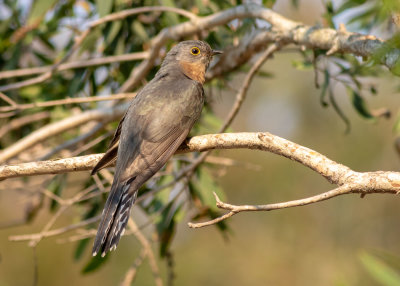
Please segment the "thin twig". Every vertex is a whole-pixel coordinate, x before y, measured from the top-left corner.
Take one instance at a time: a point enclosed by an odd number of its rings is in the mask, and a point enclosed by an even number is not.
[[[92,97],[74,98],[69,98],[69,97],[62,99],[43,102],[37,102],[25,104],[16,104],[12,106],[0,107],[0,112],[6,112],[18,110],[19,111],[33,108],[48,107],[64,105],[95,102],[115,100],[124,99],[130,99],[137,95],[134,93],[119,93],[114,95],[104,96],[101,95]]]
[[[21,128],[21,127],[31,123],[50,118],[51,114],[49,111],[42,111],[44,112],[34,113],[36,114],[31,114],[12,120],[6,124],[3,125],[0,129],[0,138],[2,137],[9,132],[16,129]]]
[[[20,241],[29,240],[29,246],[34,247],[41,241],[41,239],[45,237],[58,235],[73,229],[79,228],[83,226],[96,221],[100,219],[102,216],[97,216],[86,220],[74,225],[70,225],[62,228],[50,231],[50,229],[53,225],[59,216],[71,206],[74,204],[79,202],[87,198],[87,194],[93,190],[93,186],[91,186],[73,196],[72,198],[68,199],[60,199],[59,201],[61,206],[55,214],[45,226],[40,233],[34,234],[22,235],[10,236],[8,240],[15,241]],[[100,191],[96,193],[101,193]]]
[[[123,114],[129,104],[119,105],[113,108],[109,108],[90,110],[86,112],[83,112],[73,117],[74,118],[69,117],[57,122],[50,124],[31,133],[27,136],[14,143],[14,144],[0,151],[0,163],[4,162],[37,143],[42,141],[55,135],[81,125],[90,121],[98,121],[107,122],[120,116]]]
[[[65,149],[71,148],[81,142],[86,140],[91,137],[104,127],[105,124],[102,122],[95,124],[88,132],[84,133],[57,146],[52,150],[38,159],[40,161],[47,160],[51,158],[52,156]],[[91,122],[87,124],[89,125],[93,122]]]
[[[43,238],[60,235],[73,230],[77,229],[95,222],[99,221],[102,215],[98,215],[100,216],[93,217],[80,222],[75,224],[69,225],[68,226],[52,230],[45,231],[40,233],[29,234],[19,235],[10,236],[9,239],[11,241],[27,241],[35,240],[39,238]]]
[[[34,247],[36,247],[43,237],[44,237],[45,233],[48,233],[50,228],[54,225],[55,222],[67,208],[67,206],[66,205],[62,205],[53,216],[46,224],[40,233],[33,238],[30,239],[29,246]]]
[[[130,228],[134,233],[134,234],[139,241],[146,252],[146,254],[149,260],[149,264],[155,280],[156,285],[158,286],[162,286],[163,284],[160,274],[153,250],[152,250],[150,242],[147,239],[139,229],[136,224],[131,217],[128,222],[128,224]]]
[[[220,222],[240,212],[247,211],[269,211],[287,208],[302,206],[311,204],[326,200],[334,197],[354,192],[354,187],[350,185],[343,185],[333,190],[310,197],[302,199],[272,204],[262,205],[234,205],[222,202],[219,198],[215,192],[213,193],[216,200],[216,204],[218,208],[222,209],[229,210],[229,212],[219,217],[209,221],[205,222],[197,223],[193,223],[189,222],[188,225],[191,228],[199,228],[212,225]]]
[[[35,245],[33,248],[32,246],[33,258],[33,281],[32,285],[34,286],[38,285],[38,261],[37,252],[37,248]]]
[[[64,71],[66,70],[83,68],[100,65],[104,65],[113,63],[118,62],[122,62],[138,60],[146,59],[148,56],[148,52],[135,52],[137,53],[122,54],[124,55],[109,56],[84,60],[73,61],[62,64],[59,66],[58,71]],[[0,80],[8,78],[19,77],[37,74],[48,72],[52,69],[52,66],[41,66],[43,67],[38,67],[21,69],[5,71],[0,71]]]
[[[15,101],[14,101],[3,93],[1,91],[0,94],[0,99],[1,99],[8,103],[12,106],[13,106],[17,105]]]
[[[138,267],[142,264],[147,255],[147,253],[146,249],[143,248],[140,253],[138,257],[136,258],[131,266],[126,273],[124,278],[120,285],[123,286],[130,286],[134,280],[135,279]]]
[[[167,270],[168,274],[167,279],[167,284],[168,286],[172,286],[175,279],[174,266],[174,258],[172,253],[169,249],[169,252],[168,250],[165,257],[166,257]]]
[[[195,21],[198,17],[194,14],[183,9],[173,7],[161,6],[144,6],[146,7],[134,8],[125,10],[110,14],[106,16],[94,21],[90,24],[90,28],[92,28],[108,22],[119,20],[138,14],[149,12],[161,11],[164,12],[170,12],[178,14],[188,18]]]
[[[77,156],[82,153],[104,140],[113,134],[114,134],[114,131],[110,131],[101,135],[95,139],[82,146],[73,152],[72,152],[71,156]]]
[[[219,129],[218,133],[224,132],[230,125],[238,113],[245,99],[250,85],[253,79],[257,72],[268,58],[272,56],[272,54],[281,48],[282,44],[277,42],[270,45],[260,56],[252,66],[242,83],[241,87],[236,96],[235,102],[233,106],[223,124]]]

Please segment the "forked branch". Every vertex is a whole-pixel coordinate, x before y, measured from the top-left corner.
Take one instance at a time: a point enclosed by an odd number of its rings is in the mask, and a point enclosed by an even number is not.
[[[177,153],[184,153],[198,151],[202,152],[217,149],[251,149],[271,152],[298,162],[324,177],[331,183],[338,186],[336,189],[303,199],[275,204],[253,206],[247,205],[239,206],[223,203],[216,197],[218,207],[230,211],[221,217],[206,223],[194,224],[188,224],[192,227],[200,227],[216,223],[242,211],[267,211],[284,208],[306,205],[335,197],[343,194],[358,193],[364,195],[374,193],[389,193],[396,194],[400,193],[400,172],[383,171],[371,172],[356,172],[345,166],[334,161],[315,151],[280,137],[265,132],[263,133],[231,133],[213,134],[198,136],[189,139],[181,145]],[[99,154],[69,158],[52,161],[44,161],[5,166],[0,166],[0,180],[14,177],[61,173],[88,170],[92,168],[102,156]]]

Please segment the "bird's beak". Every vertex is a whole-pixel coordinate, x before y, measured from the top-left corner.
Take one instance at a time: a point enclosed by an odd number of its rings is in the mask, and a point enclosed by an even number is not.
[[[215,56],[213,55],[223,54],[223,51],[217,50],[212,50],[212,55]]]

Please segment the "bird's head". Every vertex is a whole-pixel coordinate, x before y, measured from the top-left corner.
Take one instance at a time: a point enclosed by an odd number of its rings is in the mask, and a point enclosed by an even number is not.
[[[209,65],[214,55],[223,53],[220,51],[213,50],[208,43],[202,41],[196,40],[190,40],[181,42],[174,46],[168,53],[164,61],[163,65],[174,63],[179,65],[179,67],[185,75],[194,80],[204,83],[205,77],[205,72]]]

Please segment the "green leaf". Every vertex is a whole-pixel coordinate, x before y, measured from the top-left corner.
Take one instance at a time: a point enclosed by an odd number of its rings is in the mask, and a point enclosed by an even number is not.
[[[193,136],[193,134],[213,133],[219,129],[223,123],[223,121],[213,113],[210,109],[206,108],[205,109],[204,111],[203,111],[201,119],[199,123],[195,125],[195,128],[193,128],[190,134]],[[227,132],[231,131],[230,127],[226,132]]]
[[[177,14],[169,12],[165,12],[163,18],[165,19],[167,26],[171,26],[175,25],[179,23],[179,19]],[[171,7],[175,7],[174,1],[170,0],[162,0],[161,2],[163,6]]]
[[[71,115],[71,111],[67,109],[66,109],[62,106],[56,106],[51,112],[51,118],[52,122],[54,122],[65,118]]]
[[[327,107],[328,105],[328,104],[325,99],[329,85],[330,81],[330,75],[328,70],[326,68],[324,71],[324,84],[323,84],[320,96],[320,102],[323,107]]]
[[[158,234],[160,245],[160,256],[164,258],[168,251],[176,230],[176,222],[183,205],[183,203],[170,202],[167,206],[162,212],[159,220],[156,224],[156,227]]]
[[[361,95],[356,91],[354,90],[350,90],[350,94],[352,103],[354,108],[355,108],[359,115],[366,119],[375,119],[375,118],[370,112],[365,101]]]
[[[399,76],[400,76],[400,58],[398,58],[395,63],[390,69],[390,70],[394,75]]]
[[[77,261],[81,258],[85,250],[89,244],[90,239],[88,238],[87,238],[80,240],[78,243],[74,253],[74,260]]]
[[[147,32],[144,27],[142,23],[136,20],[132,22],[132,29],[137,36],[141,41],[141,43],[147,42],[149,39]]]
[[[113,4],[113,0],[96,0],[96,4],[97,10],[99,14],[100,18],[101,17],[105,16],[109,14],[112,8]]]
[[[215,198],[213,194],[214,191],[221,200],[225,200],[225,195],[222,189],[215,181],[212,177],[208,170],[204,168],[199,168],[197,175],[196,180],[193,185],[197,195],[203,204],[209,208],[214,211],[218,211],[220,209],[216,205]]]
[[[297,9],[298,9],[299,5],[299,0],[291,0],[292,5]]]
[[[22,98],[28,99],[32,101],[33,101],[38,98],[42,91],[42,86],[38,85],[32,85],[20,89],[19,94]]]
[[[334,23],[333,18],[335,15],[333,7],[332,1],[327,1],[325,5],[326,11],[323,15],[323,17],[326,21],[329,26],[329,27],[334,28],[336,28],[335,27]]]
[[[208,13],[209,12],[209,8],[205,5],[204,6],[204,1],[202,0],[195,0],[195,4],[194,6],[199,9],[199,13],[197,14],[202,15],[204,15]]]
[[[257,76],[265,78],[273,78],[274,76],[275,75],[271,72],[264,71],[260,69],[257,73],[256,72]]]
[[[108,45],[113,41],[120,31],[122,26],[122,22],[120,21],[116,21],[112,22],[110,30],[109,30],[105,40],[105,44]]]
[[[292,66],[299,70],[307,71],[313,68],[313,66],[312,62],[305,60],[293,60],[292,62]]]
[[[336,13],[338,14],[349,9],[356,7],[365,3],[367,1],[365,0],[346,0],[348,1],[344,1],[342,5],[337,9]]]
[[[379,259],[380,259],[398,273],[400,274],[400,257],[395,255],[391,253],[386,252],[382,251],[374,250],[369,253],[375,256]]]
[[[80,48],[79,53],[82,53],[87,50],[92,52],[96,50],[97,46],[97,42],[98,40],[102,35],[100,30],[98,29],[96,29],[90,33],[83,41]]]
[[[83,274],[87,274],[96,270],[106,262],[111,255],[110,252],[103,257],[99,254],[91,258],[88,262],[84,267],[81,272]]]
[[[360,259],[363,265],[372,278],[376,281],[382,285],[392,286],[395,285],[400,285],[400,275],[389,265],[385,263],[381,260],[377,258],[366,252],[362,252],[360,255]]]
[[[393,127],[393,131],[397,134],[400,134],[400,112],[397,116],[396,122],[395,123]]]
[[[371,85],[369,91],[370,89],[371,94],[376,95],[377,95],[377,90],[375,86],[373,85]]]
[[[60,196],[63,189],[66,183],[66,175],[59,175],[55,177],[54,178],[50,183],[47,188],[49,192],[50,192],[57,196]],[[50,206],[50,210],[52,211],[56,210],[55,209],[58,205],[57,201],[53,200],[51,200]]]
[[[343,121],[344,122],[346,126],[345,133],[346,134],[350,132],[351,126],[350,121],[341,109],[337,103],[334,95],[332,91],[330,89],[329,91],[329,98],[330,102],[333,107],[335,111]]]
[[[48,10],[50,10],[53,5],[58,1],[56,0],[35,0],[37,1],[33,1],[33,6],[27,22],[28,26],[33,24],[38,20],[44,16]]]

